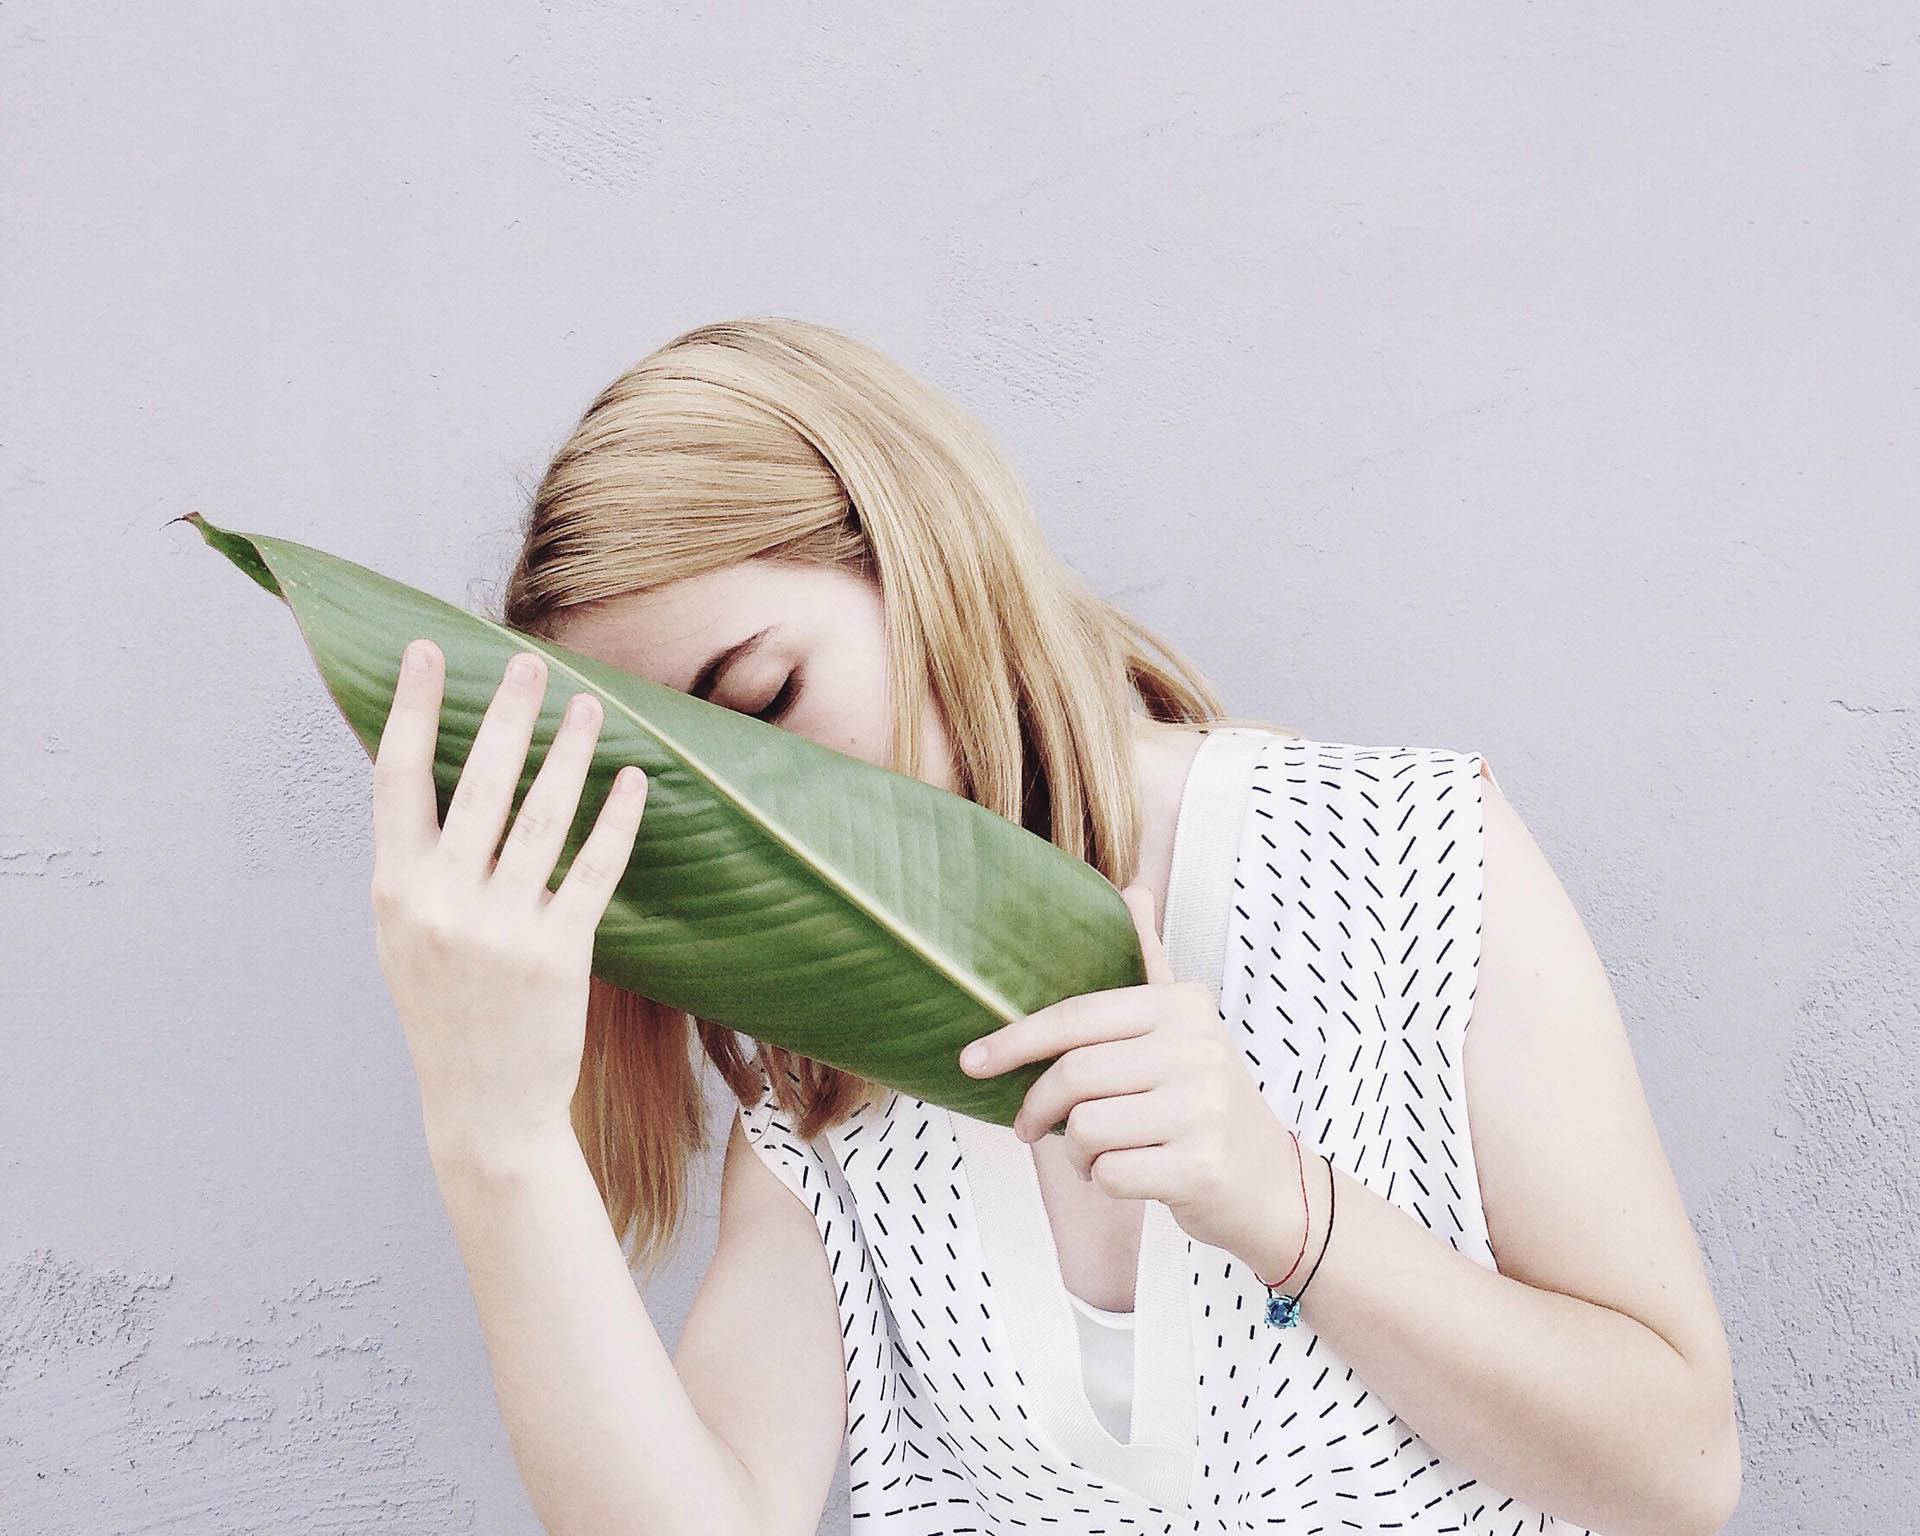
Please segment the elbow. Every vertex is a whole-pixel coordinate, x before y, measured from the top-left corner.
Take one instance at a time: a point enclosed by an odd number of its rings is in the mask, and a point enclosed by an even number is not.
[[[1743,1471],[1731,1376],[1722,1376],[1715,1384],[1708,1409],[1697,1422],[1702,1426],[1698,1433],[1687,1437],[1685,1465],[1678,1470],[1680,1483],[1669,1523],[1661,1528],[1681,1536],[1717,1536],[1732,1519],[1742,1492]]]
[[[1687,1529],[1699,1536],[1716,1536],[1731,1521],[1742,1493],[1742,1467],[1736,1428],[1729,1414],[1719,1447],[1707,1454],[1713,1468],[1702,1475],[1699,1505]]]
[[[1637,1477],[1622,1467],[1613,1509],[1590,1511],[1587,1523],[1614,1536],[1718,1536],[1731,1521],[1742,1492],[1742,1463],[1730,1373],[1716,1373],[1663,1421],[1651,1440],[1644,1437]],[[1631,1482],[1633,1494],[1624,1492]]]

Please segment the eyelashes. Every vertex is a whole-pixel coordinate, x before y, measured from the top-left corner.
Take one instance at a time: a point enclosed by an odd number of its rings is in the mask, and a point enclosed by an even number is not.
[[[752,717],[770,723],[776,720],[790,708],[798,690],[801,673],[799,668],[790,673],[780,689],[762,709],[753,713]]]

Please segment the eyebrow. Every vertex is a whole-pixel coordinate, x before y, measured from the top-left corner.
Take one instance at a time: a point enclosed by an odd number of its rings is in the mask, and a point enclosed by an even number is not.
[[[710,659],[699,672],[688,691],[694,698],[707,699],[722,670],[735,659],[760,643],[775,626],[769,625],[725,648]]]

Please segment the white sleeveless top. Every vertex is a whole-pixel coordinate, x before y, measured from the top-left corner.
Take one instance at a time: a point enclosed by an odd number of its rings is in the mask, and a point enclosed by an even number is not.
[[[1132,1316],[1127,1436],[1114,1434],[1113,1352],[1081,1343],[1084,1314],[1064,1285],[1030,1150],[1010,1130],[886,1089],[878,1102],[804,1143],[766,1093],[740,1116],[754,1149],[814,1215],[834,1276],[846,1357],[851,1527],[898,1536],[1029,1530],[1185,1535],[1300,1529],[1500,1536],[1579,1529],[1497,1491],[1435,1453],[1311,1328],[1265,1325],[1266,1290],[1235,1255],[1189,1238],[1160,1201],[1146,1202]],[[1261,1092],[1302,1141],[1485,1267],[1494,1269],[1467,1121],[1461,1057],[1479,958],[1482,836],[1479,753],[1296,740],[1269,732],[1220,727],[1196,751],[1179,810],[1163,937],[1175,976],[1207,982]]]
[[[1092,1412],[1113,1439],[1124,1442],[1129,1436],[1132,1384],[1132,1349],[1133,1315],[1095,1307],[1070,1291],[1067,1296],[1075,1311],[1078,1328],[1082,1381]]]

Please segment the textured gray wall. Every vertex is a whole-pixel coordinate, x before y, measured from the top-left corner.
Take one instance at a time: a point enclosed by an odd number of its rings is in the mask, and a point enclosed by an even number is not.
[[[288,615],[170,518],[196,507],[221,524],[311,541],[459,601],[478,601],[503,569],[523,491],[594,390],[685,325],[763,311],[815,317],[865,336],[964,401],[999,435],[1067,557],[1197,656],[1235,707],[1331,739],[1484,749],[1585,915],[1610,972],[1733,1336],[1749,1473],[1735,1532],[1906,1530],[1919,1503],[1920,1257],[1914,1186],[1920,846],[1920,221],[1920,45],[1910,5],[1554,8],[902,7],[127,5],[14,0],[0,7],[0,479],[6,728],[0,751],[0,1528],[10,1533],[534,1532],[498,1420],[471,1302],[421,1147],[410,1068],[370,944],[367,761],[326,699]],[[671,1339],[711,1243],[710,1225],[647,1300]]]

